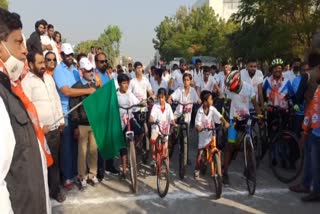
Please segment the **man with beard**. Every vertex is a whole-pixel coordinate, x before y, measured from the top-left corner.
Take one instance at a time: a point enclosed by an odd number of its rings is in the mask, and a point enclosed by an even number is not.
[[[45,34],[47,25],[47,23],[44,19],[37,21],[35,24],[35,32],[32,33],[27,41],[27,46],[28,52],[42,52],[48,50],[52,50],[52,49],[51,45],[42,45],[41,42],[41,36]]]
[[[49,197],[47,190],[47,164],[52,164],[52,160],[49,155],[46,163],[47,153],[44,146],[44,136],[39,124],[37,113],[33,105],[23,93],[21,87],[20,77],[26,60],[27,50],[23,41],[22,30],[22,24],[19,15],[0,8],[0,122],[0,206],[0,213],[30,214],[42,214],[51,213]]]
[[[247,62],[247,68],[240,71],[241,77],[241,79],[245,82],[251,85],[254,89],[254,91],[256,95],[256,100],[259,104],[261,108],[263,107],[264,103],[262,86],[263,82],[263,72],[257,69],[258,68],[257,61],[254,59],[250,59]],[[253,104],[251,102],[250,104],[250,110],[253,110],[254,108]]]
[[[79,71],[73,66],[74,58],[74,52],[72,46],[68,43],[64,43],[61,47],[61,51],[62,61],[55,69],[53,76],[57,87],[61,102],[62,106],[63,113],[66,114],[70,110],[69,105],[69,101],[70,97],[75,97],[92,94],[96,90],[91,87],[83,89],[76,89],[72,87],[76,82],[80,80]],[[61,149],[61,168],[62,176],[64,180],[64,186],[67,190],[71,190],[73,186],[73,180],[77,175],[77,145],[74,138],[73,132],[73,128],[71,125],[69,116],[65,116],[65,126],[63,132],[63,143]]]
[[[60,169],[59,165],[60,137],[60,131],[62,131],[64,126],[64,120],[63,118],[56,123],[57,120],[63,116],[61,104],[53,78],[45,72],[45,61],[42,52],[32,52],[27,55],[27,59],[29,63],[30,72],[25,77],[22,82],[23,91],[36,108],[42,128],[54,161],[53,165],[48,168],[48,178],[50,193],[51,197],[59,202],[63,202],[65,198],[60,188]]]

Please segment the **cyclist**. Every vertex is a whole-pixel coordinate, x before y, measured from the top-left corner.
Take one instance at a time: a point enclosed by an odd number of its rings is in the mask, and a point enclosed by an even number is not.
[[[157,68],[155,71],[154,75],[155,83],[152,85],[153,91],[156,95],[157,93],[160,88],[164,88],[164,89],[168,90],[168,84],[165,80],[165,79],[162,78],[164,70],[160,68]]]
[[[191,87],[192,75],[189,73],[184,73],[183,76],[183,87],[179,87],[174,93],[169,96],[168,101],[170,103],[172,103],[172,100],[177,101],[181,103],[201,103],[201,101],[198,96],[195,89]],[[185,107],[186,112],[187,112],[185,116],[185,121],[188,125],[188,130],[190,126],[191,119],[191,115],[193,104],[190,104]],[[174,114],[175,119],[179,118],[183,113],[183,106],[179,105],[178,105]],[[189,156],[188,154],[188,163],[190,163]],[[189,142],[188,144],[188,152],[189,150]],[[188,135],[188,139],[190,139],[189,137]],[[189,134],[189,129],[188,131]]]
[[[164,132],[165,134],[169,133],[170,129],[170,123],[175,124],[173,112],[170,105],[166,103],[167,91],[165,88],[160,88],[157,92],[158,103],[155,104],[152,108],[150,118],[148,122],[153,123],[157,122],[159,125],[163,134]],[[153,166],[156,160],[156,158],[155,149],[156,141],[160,133],[158,125],[152,125],[151,132],[151,139],[152,159],[153,159],[152,166]],[[168,141],[168,137],[167,136],[165,140],[166,142],[164,148],[166,149],[168,145],[167,146]]]
[[[254,59],[249,59],[247,62],[247,68],[240,71],[241,76],[241,80],[251,85],[254,89],[254,91],[256,95],[256,101],[259,103],[260,107],[264,107],[263,90],[262,86],[263,82],[263,75],[262,71],[258,70],[258,68],[257,61]],[[251,101],[250,103],[250,111],[254,110],[254,107]]]
[[[202,129],[209,128],[214,128],[216,124],[214,123],[219,124],[222,122],[225,128],[229,128],[229,124],[222,116],[213,105],[213,101],[212,94],[210,91],[205,90],[201,92],[200,97],[203,104],[202,105],[199,109],[197,113],[195,122],[196,128],[199,134],[198,137],[198,152],[196,160],[195,174],[195,178],[199,178],[200,163],[202,154],[205,147],[211,142],[212,136],[212,131],[205,131]]]
[[[284,63],[281,59],[274,59],[271,64],[272,66],[272,74],[271,76],[266,78],[265,83],[264,81],[263,89],[266,95],[267,101],[267,105],[270,106],[274,107],[278,107],[285,112],[289,107],[288,97],[292,95],[292,87],[290,82],[289,79],[283,77],[283,72],[282,74]],[[271,122],[277,115],[274,114],[271,109],[268,109],[268,122]]]
[[[203,75],[202,62],[200,59],[196,59],[195,64],[195,70],[194,68],[191,72],[191,74],[193,78],[193,85],[194,87],[199,86],[202,79],[203,79]]]
[[[170,81],[169,82],[169,88],[174,91],[180,87],[183,87],[183,80],[182,78],[185,72],[187,72],[187,65],[185,60],[184,59],[180,59],[179,64],[180,62],[180,69],[177,69],[172,72]]]
[[[247,83],[241,80],[241,76],[239,71],[232,71],[226,78],[225,82],[228,96],[231,100],[230,115],[230,127],[228,130],[228,143],[226,146],[224,162],[223,182],[225,186],[228,186],[229,184],[228,168],[231,163],[232,157],[239,148],[241,143],[237,139],[237,133],[234,126],[234,121],[233,121],[236,116],[245,116],[250,114],[250,101],[253,103],[255,111],[256,111],[259,117],[261,117],[261,112],[258,104],[256,101],[256,96],[253,87]]]
[[[226,77],[230,72],[231,67],[229,63],[228,62],[224,62],[223,64],[223,68],[224,70],[216,75],[215,74],[215,79],[219,87],[219,92],[218,90],[219,97],[216,99],[215,100],[214,104],[217,109],[221,114],[222,112],[222,110],[225,99],[225,79]]]
[[[197,86],[196,84],[196,89],[199,97],[201,93],[201,92],[205,90],[208,91],[212,92],[213,91],[218,91],[219,89],[219,88],[215,80],[215,79],[210,76],[210,68],[205,66],[203,69],[203,77],[199,82]]]
[[[130,106],[139,104],[140,102],[131,91],[128,90],[129,84],[129,77],[125,74],[119,74],[117,78],[119,86],[119,88],[117,91],[117,97],[119,106],[126,107],[130,107]],[[143,139],[144,135],[143,129],[141,127],[135,119],[132,113],[133,110],[129,110],[129,115],[127,115],[127,111],[123,109],[120,108],[119,111],[120,111],[120,115],[122,128],[125,133],[126,129],[126,124],[130,123],[130,126],[133,132],[136,139],[136,144],[137,144],[141,143],[142,139]],[[124,178],[126,177],[127,159],[127,149],[121,149],[120,152],[122,163],[122,177]],[[129,118],[129,121],[127,121],[127,118]]]

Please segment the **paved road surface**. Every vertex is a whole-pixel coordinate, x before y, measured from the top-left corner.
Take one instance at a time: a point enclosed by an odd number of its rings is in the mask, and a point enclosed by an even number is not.
[[[151,171],[149,167],[140,165],[139,176],[138,193],[133,195],[130,190],[128,181],[122,180],[115,176],[109,176],[102,183],[95,187],[90,186],[85,190],[81,192],[75,188],[71,191],[67,193],[67,199],[62,205],[53,201],[53,213],[56,214],[64,213],[69,214],[81,214],[130,213],[134,214],[143,213],[173,213],[177,214],[223,213],[255,213],[259,214],[268,213],[277,214],[320,213],[320,203],[309,204],[305,204],[300,201],[300,195],[289,192],[286,185],[276,180],[272,173],[268,168],[266,158],[258,171],[258,180],[256,193],[253,197],[248,195],[244,179],[242,175],[243,167],[241,155],[238,155],[237,159],[233,164],[230,170],[230,178],[231,186],[228,188],[223,188],[223,197],[218,200],[214,200],[214,196],[207,182],[209,178],[208,176],[203,177],[196,181],[193,176],[194,162],[188,169],[186,177],[182,182],[176,174],[178,165],[176,158],[171,161],[171,181],[168,195],[163,200],[159,197],[156,191],[156,177],[151,175]],[[192,156],[195,160],[196,146],[192,144]]]

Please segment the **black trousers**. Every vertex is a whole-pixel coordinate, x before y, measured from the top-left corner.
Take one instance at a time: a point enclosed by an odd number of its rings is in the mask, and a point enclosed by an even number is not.
[[[57,196],[60,192],[60,182],[61,184],[60,177],[60,165],[59,161],[60,157],[60,150],[61,138],[60,131],[57,129],[46,134],[46,138],[52,157],[54,161],[53,165],[48,168],[48,180],[50,195],[50,197],[54,198],[58,197]]]

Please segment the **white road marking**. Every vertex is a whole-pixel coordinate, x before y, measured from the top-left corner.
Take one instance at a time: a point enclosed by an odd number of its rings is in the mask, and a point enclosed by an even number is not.
[[[109,197],[87,198],[74,197],[74,196],[67,197],[67,200],[62,204],[52,200],[52,207],[56,207],[61,205],[65,206],[72,205],[89,205],[89,204],[93,205],[109,203],[125,202],[140,201],[150,201],[155,199],[159,200],[161,198],[155,193],[143,195],[135,195],[124,197],[125,196]],[[207,192],[195,191],[191,192],[179,191],[169,192],[167,196],[162,200],[169,201],[185,199],[191,199],[201,197],[209,197],[213,195],[212,192]],[[270,188],[266,189],[257,189],[255,195],[274,194],[278,194],[289,193],[288,189],[282,188]],[[227,190],[222,192],[222,196],[241,196],[248,195],[248,191],[239,191],[231,188],[227,188]]]

